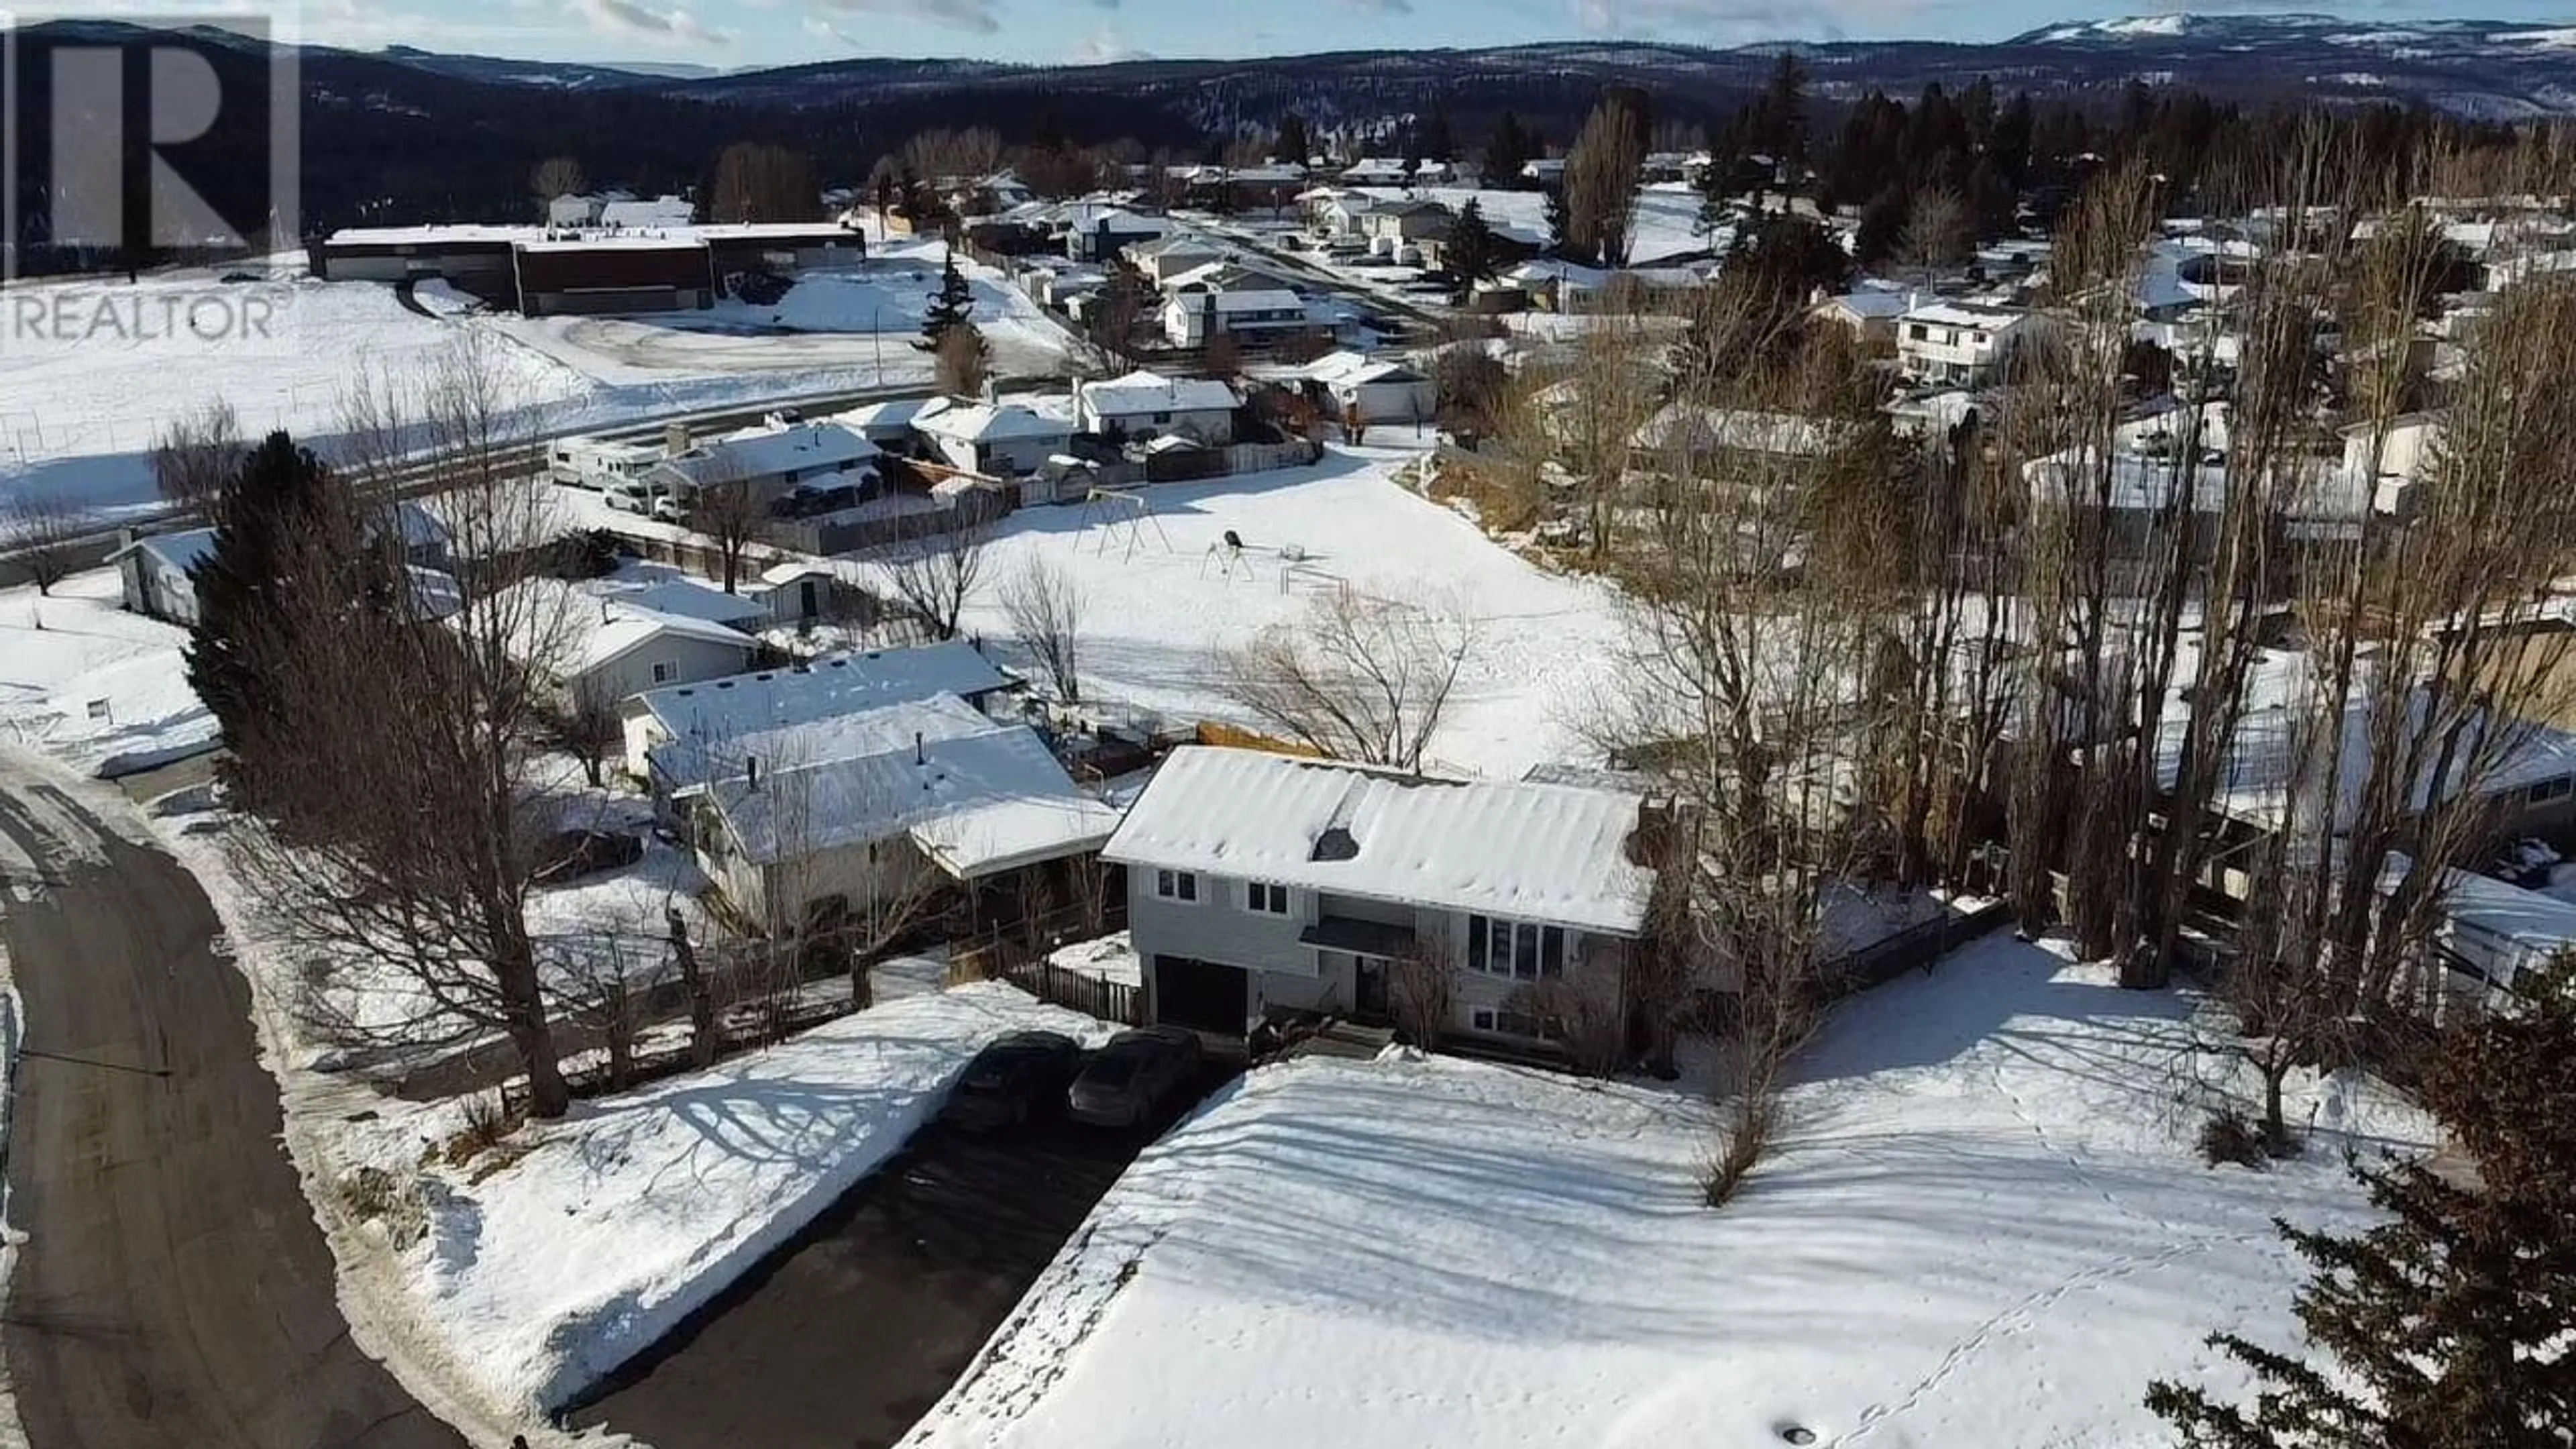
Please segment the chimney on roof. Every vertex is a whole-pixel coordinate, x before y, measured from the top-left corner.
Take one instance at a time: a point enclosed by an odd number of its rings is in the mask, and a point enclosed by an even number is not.
[[[666,455],[675,457],[686,453],[691,445],[691,434],[687,423],[674,422],[666,425],[664,432],[664,444]]]
[[[760,789],[760,774],[759,761],[756,755],[745,755],[745,772],[749,791],[756,792]]]
[[[917,767],[926,764],[924,737],[923,732],[915,731],[915,761]]]

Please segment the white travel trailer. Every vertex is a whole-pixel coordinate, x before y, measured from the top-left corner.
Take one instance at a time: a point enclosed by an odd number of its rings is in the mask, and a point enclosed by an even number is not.
[[[604,491],[637,480],[664,456],[660,449],[640,444],[612,442],[582,435],[557,440],[549,447],[547,473],[554,482]]]

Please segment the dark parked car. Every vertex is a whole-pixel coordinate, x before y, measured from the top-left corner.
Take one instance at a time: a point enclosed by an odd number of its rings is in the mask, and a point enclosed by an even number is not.
[[[865,500],[866,492],[861,484],[845,482],[819,485],[804,485],[779,496],[770,503],[769,511],[773,517],[788,519],[816,517],[854,507]]]
[[[1024,1122],[1057,1106],[1082,1065],[1082,1049],[1073,1039],[1054,1032],[1030,1030],[1011,1033],[985,1047],[968,1065],[943,1112],[946,1120],[971,1129],[987,1129]]]
[[[536,884],[550,884],[636,863],[644,856],[644,843],[637,835],[589,830],[569,830],[557,833],[542,848],[542,860],[531,878]]]
[[[1076,1120],[1100,1126],[1133,1126],[1148,1119],[1188,1083],[1198,1068],[1202,1047],[1196,1034],[1178,1027],[1160,1026],[1120,1033],[1097,1053],[1074,1080],[1067,1096],[1069,1115]]]

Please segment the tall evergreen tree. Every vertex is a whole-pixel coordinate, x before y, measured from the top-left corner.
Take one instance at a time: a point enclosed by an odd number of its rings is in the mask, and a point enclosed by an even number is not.
[[[260,807],[259,777],[272,763],[263,750],[281,736],[282,710],[276,662],[295,642],[282,636],[280,620],[310,612],[281,606],[299,559],[315,556],[295,544],[332,533],[338,491],[326,467],[280,430],[253,449],[215,502],[216,526],[212,548],[191,573],[198,611],[184,656],[189,684],[218,722],[231,751],[230,782],[254,810]]]
[[[925,310],[920,339],[915,345],[922,350],[935,352],[946,333],[952,328],[966,324],[973,305],[971,290],[958,266],[953,247],[946,252],[939,290]]]
[[[1435,102],[1428,116],[1419,121],[1414,153],[1425,160],[1444,163],[1454,160],[1456,147],[1451,122],[1444,105]]]
[[[1526,130],[1514,112],[1505,109],[1498,118],[1494,130],[1485,147],[1482,159],[1484,184],[1489,187],[1513,187],[1522,184],[1522,174],[1528,162],[1537,158],[1537,139]]]
[[[1560,185],[1547,187],[1543,201],[1543,220],[1547,231],[1550,248],[1561,253],[1568,243],[1569,218],[1564,188]]]
[[[2223,1404],[2201,1391],[2157,1382],[2145,1400],[2191,1449],[2563,1449],[2576,1440],[2576,1363],[2566,1339],[2576,1320],[2576,972],[2564,962],[2524,988],[2524,1010],[2453,1031],[2426,1075],[2422,1098],[2475,1168],[2461,1181],[2414,1161],[2353,1169],[2387,1222],[2352,1236],[2280,1227],[2313,1272],[2295,1307],[2310,1340],[2332,1365],[2219,1334],[2209,1344],[2254,1372],[2259,1384],[2251,1406]]]
[[[1291,111],[1283,117],[1274,140],[1272,151],[1274,160],[1303,167],[1312,157],[1312,143],[1304,117]]]
[[[1471,291],[1476,283],[1493,277],[1499,263],[1495,234],[1484,218],[1479,201],[1471,196],[1462,206],[1452,224],[1444,249],[1445,268],[1457,279],[1458,292],[1462,297]]]

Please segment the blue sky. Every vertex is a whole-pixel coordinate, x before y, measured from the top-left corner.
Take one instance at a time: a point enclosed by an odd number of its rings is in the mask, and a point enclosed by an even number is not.
[[[2502,20],[2572,22],[2576,0],[2486,0],[2467,8],[2456,0],[2309,0],[2309,4],[2124,0],[271,0],[145,0],[110,6],[77,0],[49,7],[54,14],[283,11],[285,23],[307,41],[367,48],[400,42],[431,49],[559,59],[701,63],[723,67],[790,64],[854,55],[967,56],[1025,62],[1095,61],[1136,56],[1278,55],[1341,48],[1455,46],[1571,38],[1649,38],[1724,45],[1782,39],[1918,37],[1973,41],[1997,39],[2055,21],[2163,11],[2303,10],[2377,24],[2472,14]]]

